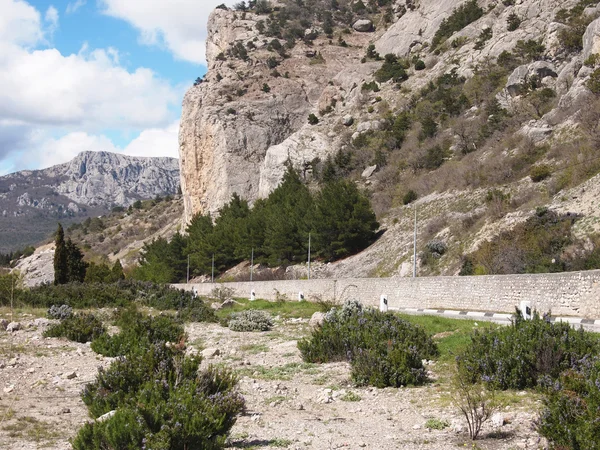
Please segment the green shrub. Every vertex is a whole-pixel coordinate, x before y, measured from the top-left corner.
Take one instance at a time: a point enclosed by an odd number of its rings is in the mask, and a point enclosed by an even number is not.
[[[364,82],[361,88],[361,90],[366,92],[370,91],[375,92],[379,92],[380,90],[379,86],[376,81],[372,81],[368,83]]]
[[[533,182],[538,182],[542,181],[547,178],[550,177],[552,172],[551,167],[545,164],[536,165],[531,168],[529,174],[530,177]]]
[[[417,200],[418,196],[416,192],[415,191],[411,189],[405,193],[402,200],[404,205],[410,204],[411,203],[416,200]]]
[[[319,123],[319,120],[317,116],[313,113],[310,113],[308,117],[308,123],[311,125],[315,125]]]
[[[517,30],[521,24],[521,20],[517,14],[513,12],[508,16],[507,21],[507,31],[511,32]]]
[[[154,317],[144,315],[136,310],[134,306],[121,312],[116,324],[121,328],[121,332],[115,335],[110,336],[107,334],[100,336],[92,342],[91,349],[105,356],[113,357],[126,355],[135,351],[140,348],[145,348],[160,342],[169,342],[173,343],[178,342],[185,336],[183,326],[179,323],[171,316],[161,315]]]
[[[168,346],[163,342],[116,360],[107,370],[100,369],[95,381],[87,386],[82,393],[82,398],[94,419],[110,411],[115,411],[114,415],[106,420],[85,424],[73,440],[73,449],[78,450],[99,450],[108,448],[129,449],[151,448],[156,449],[214,449],[223,447],[227,433],[236,421],[236,417],[245,407],[244,399],[236,390],[237,379],[229,369],[211,367],[199,373],[200,357],[186,357],[183,349]]]
[[[546,387],[544,401],[544,408],[537,423],[537,431],[543,436],[548,439],[555,448],[576,450],[581,449],[596,450],[600,449],[600,424],[598,419],[600,407],[600,360],[597,356],[593,358],[585,358],[575,364],[573,368],[562,373],[558,380],[550,383]]]
[[[429,429],[442,430],[450,426],[450,424],[445,420],[441,420],[436,418],[432,418],[427,420],[425,424],[425,428]]]
[[[352,378],[358,385],[373,385],[379,387],[423,384],[427,376],[422,364],[422,359],[435,357],[439,354],[436,345],[421,327],[412,324],[393,314],[380,312],[374,309],[363,309],[359,302],[348,301],[340,309],[334,308],[327,313],[322,326],[312,332],[311,336],[298,342],[298,346],[305,361],[316,363],[349,360],[352,370]]]
[[[436,32],[433,38],[431,48],[434,49],[445,40],[456,32],[461,30],[471,23],[483,16],[484,12],[482,8],[477,4],[477,0],[471,0],[455,9],[448,18],[442,20],[439,28]]]
[[[598,352],[598,340],[582,329],[576,331],[567,323],[552,323],[547,316],[541,317],[534,311],[531,321],[523,319],[519,310],[517,310],[510,326],[490,330],[476,331],[471,337],[471,341],[464,353],[457,358],[458,367],[469,375],[472,383],[483,381],[501,389],[516,389],[533,388],[541,381],[557,379],[562,371],[569,369],[574,362]]]
[[[267,312],[259,310],[247,310],[234,313],[231,315],[228,321],[228,327],[234,331],[267,331],[271,329],[273,325],[271,317]]]
[[[384,62],[381,68],[374,73],[376,81],[381,82],[385,82],[391,80],[397,83],[399,83],[408,79],[408,75],[406,72],[406,65],[401,61],[393,54],[386,54],[384,60]]]
[[[43,337],[64,337],[72,341],[83,343],[89,342],[106,334],[106,330],[101,321],[92,314],[84,313],[73,315],[66,318],[59,323],[51,326],[43,333]]]
[[[587,88],[593,93],[596,94],[600,94],[600,69],[596,69],[590,76],[586,83]]]
[[[421,71],[425,69],[426,67],[425,62],[419,59],[419,60],[416,61],[414,67],[416,71]]]

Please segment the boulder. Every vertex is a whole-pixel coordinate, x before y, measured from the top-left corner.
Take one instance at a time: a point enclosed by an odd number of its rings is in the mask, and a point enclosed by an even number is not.
[[[346,126],[350,126],[354,123],[354,119],[351,115],[347,115],[343,117],[343,124]]]
[[[537,61],[530,64],[517,67],[511,74],[508,79],[506,85],[506,89],[511,96],[515,96],[520,95],[524,84],[526,83],[528,79],[535,76],[541,80],[548,77],[556,78],[558,75],[555,68],[551,63],[544,61]]]
[[[378,165],[373,165],[364,169],[364,170],[361,175],[362,178],[370,178],[376,171],[378,167],[376,166]]]
[[[0,322],[0,330],[6,330],[9,323],[9,321],[5,319],[1,319]]]
[[[111,418],[111,417],[115,415],[116,411],[117,410],[112,410],[97,418],[96,421],[97,422],[103,422]]]
[[[318,312],[313,313],[309,322],[309,327],[313,328],[317,328],[321,326],[323,324],[325,316],[325,313],[316,311]]]
[[[20,330],[22,327],[21,323],[17,322],[12,322],[8,324],[6,328],[6,331],[10,332],[14,332]]]
[[[358,32],[368,32],[373,31],[373,23],[371,20],[365,19],[361,19],[356,21],[353,25],[353,29]]]

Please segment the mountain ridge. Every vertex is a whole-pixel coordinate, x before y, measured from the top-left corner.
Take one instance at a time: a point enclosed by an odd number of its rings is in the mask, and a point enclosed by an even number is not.
[[[0,251],[11,251],[43,240],[55,229],[57,221],[66,224],[107,213],[114,207],[128,207],[138,200],[176,194],[179,187],[179,166],[176,158],[135,157],[107,152],[83,151],[70,161],[44,169],[20,171],[0,177]]]

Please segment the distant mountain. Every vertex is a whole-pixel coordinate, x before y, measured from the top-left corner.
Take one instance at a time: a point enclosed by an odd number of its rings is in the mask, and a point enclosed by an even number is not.
[[[5,252],[17,249],[43,240],[53,231],[59,222],[66,224],[105,214],[116,206],[128,207],[137,200],[175,194],[179,186],[179,165],[177,159],[164,157],[157,158],[145,157],[134,157],[106,152],[85,151],[69,162],[40,170],[18,172],[0,177],[0,251]]]

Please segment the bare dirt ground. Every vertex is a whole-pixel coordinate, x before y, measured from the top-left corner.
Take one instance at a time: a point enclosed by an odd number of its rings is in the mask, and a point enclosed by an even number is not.
[[[428,365],[433,381],[424,387],[395,389],[357,388],[350,381],[349,367],[345,362],[317,365],[303,363],[296,345],[298,339],[308,334],[308,320],[291,319],[286,321],[277,320],[272,331],[257,333],[234,332],[217,324],[192,324],[187,326],[189,350],[218,354],[205,359],[204,364],[225,364],[240,372],[240,388],[247,402],[247,412],[239,418],[231,433],[229,448],[242,449],[282,448],[299,449],[436,449],[477,448],[491,450],[544,448],[543,442],[532,429],[539,403],[528,393],[514,393],[509,405],[502,408],[500,416],[505,425],[486,423],[482,439],[471,442],[465,429],[466,423],[449,399],[447,383],[436,381],[436,364]],[[41,336],[45,325],[35,326],[34,316],[20,318],[23,329],[12,333],[0,331],[0,448],[15,450],[44,448],[59,450],[71,448],[69,440],[89,417],[79,395],[84,385],[94,379],[98,367],[110,365],[111,359],[96,355],[87,345]],[[430,430],[425,425],[428,419],[447,421],[449,426],[442,430]]]

